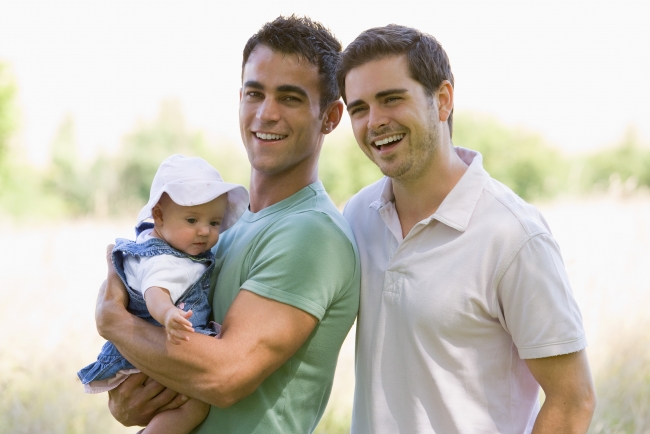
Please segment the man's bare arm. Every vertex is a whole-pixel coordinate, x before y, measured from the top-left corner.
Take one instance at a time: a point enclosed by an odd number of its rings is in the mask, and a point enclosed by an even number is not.
[[[96,314],[97,325],[100,335],[113,342],[124,356],[143,372],[158,382],[185,395],[190,396],[219,407],[227,407],[253,392],[266,378],[300,348],[317,324],[316,318],[300,309],[262,297],[245,290],[241,291],[231,306],[222,325],[221,340],[198,334],[190,341],[178,346],[168,343],[164,330],[130,314],[125,309],[125,293],[123,285],[111,265],[107,282],[99,296]]]
[[[582,350],[578,352],[552,357],[525,360],[531,372],[544,391],[546,396],[545,401],[536,420],[532,433],[536,434],[555,433],[586,433],[595,410],[596,398],[590,370],[585,351]]]

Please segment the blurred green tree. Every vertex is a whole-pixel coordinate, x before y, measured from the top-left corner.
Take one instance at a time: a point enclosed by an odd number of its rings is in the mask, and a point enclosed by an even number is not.
[[[353,136],[338,136],[332,137],[328,136],[323,146],[319,162],[319,176],[334,203],[341,206],[353,195],[366,186],[374,182],[383,176],[379,169],[359,148]]]
[[[602,190],[608,187],[614,176],[618,176],[621,182],[631,181],[632,187],[641,186],[650,187],[650,149],[641,146],[639,139],[634,129],[630,128],[618,146],[600,151],[578,159],[581,165],[581,172],[579,176],[579,181],[583,191],[590,191],[594,188]]]
[[[202,138],[199,134],[188,132],[179,106],[173,102],[164,102],[156,119],[152,122],[140,124],[129,134],[125,138],[117,158],[120,188],[118,192],[123,200],[133,199],[137,203],[144,203],[148,200],[151,182],[160,163],[170,155],[175,153],[190,154],[192,150]]]
[[[522,130],[507,128],[492,118],[484,115],[460,112],[455,118],[453,141],[455,145],[477,150],[483,155],[484,166],[491,176],[507,185],[520,196],[527,200],[552,197],[565,188],[568,171],[568,163],[559,152],[546,144],[540,136]],[[382,175],[378,168],[359,149],[353,137],[345,137],[334,140],[328,139],[321,154],[319,169],[320,177],[334,202],[340,205],[365,186],[379,179]]]
[[[188,156],[198,156],[204,158],[218,169],[226,181],[240,183],[247,185],[250,172],[245,155],[233,145],[225,141],[217,145],[209,145],[201,133],[187,128],[180,105],[175,101],[162,102],[158,116],[152,122],[142,122],[130,133],[125,137],[118,155],[115,159],[114,169],[111,174],[99,169],[102,174],[100,183],[107,191],[106,196],[112,207],[111,213],[137,210],[148,201],[151,183],[158,167],[163,160],[173,154],[178,153]]]
[[[505,184],[521,197],[527,200],[552,197],[565,188],[569,165],[559,152],[545,143],[541,136],[518,129],[507,128],[490,117],[461,111],[455,117],[453,136],[454,145],[469,148],[480,152],[483,156],[483,164],[488,173],[494,178]]]
[[[12,140],[18,127],[19,112],[15,102],[17,90],[14,79],[7,64],[0,62],[0,213],[3,217],[8,216],[28,216],[34,214],[34,203],[38,201],[39,211],[51,214],[60,208],[60,202],[44,196],[42,186],[42,174],[24,161],[20,154],[20,150]]]
[[[9,70],[8,65],[0,62],[0,165],[5,158],[9,145],[9,139],[15,131],[17,124],[18,111],[15,106],[15,100],[16,88],[14,80]]]
[[[47,192],[62,199],[69,213],[76,216],[92,214],[94,210],[94,195],[97,184],[94,172],[90,170],[80,161],[75,133],[75,126],[73,116],[67,115],[60,125],[52,144],[51,153],[51,163],[45,177],[45,187]]]

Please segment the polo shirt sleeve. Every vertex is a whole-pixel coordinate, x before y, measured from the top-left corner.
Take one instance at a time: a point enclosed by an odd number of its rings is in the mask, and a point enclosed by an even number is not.
[[[344,288],[349,287],[354,278],[356,260],[352,243],[327,214],[315,211],[289,215],[271,226],[251,252],[251,265],[247,280],[242,284],[242,288],[264,297],[296,307],[314,316],[320,321],[328,308]]]
[[[539,234],[528,240],[515,256],[505,273],[498,287],[498,295],[506,330],[510,333],[522,359],[540,358],[572,353],[585,348],[587,344],[580,311],[572,292],[557,243],[549,234]]]

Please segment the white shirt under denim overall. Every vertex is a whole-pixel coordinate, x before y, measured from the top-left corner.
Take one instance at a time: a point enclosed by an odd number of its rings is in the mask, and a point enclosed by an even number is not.
[[[151,257],[159,255],[171,255],[207,264],[204,274],[177,300],[175,305],[185,311],[192,310],[193,314],[189,319],[196,332],[212,336],[217,336],[219,326],[209,320],[211,309],[208,299],[208,295],[210,287],[210,275],[214,267],[214,256],[210,249],[196,256],[189,255],[173,248],[166,242],[158,238],[152,238],[142,243],[124,239],[117,239],[116,244],[112,252],[112,261],[129,294],[129,300],[128,311],[154,325],[163,326],[150,315],[142,294],[129,286],[124,271],[124,255],[130,255],[140,257]],[[107,341],[104,345],[96,361],[80,370],[77,374],[84,386],[94,381],[105,380],[115,376],[119,371],[132,370],[136,368],[125,359],[111,342]],[[153,223],[142,223],[136,230],[137,235],[147,229],[153,228]],[[93,393],[101,390],[90,390],[86,387],[87,392]],[[117,387],[118,383],[112,386]]]

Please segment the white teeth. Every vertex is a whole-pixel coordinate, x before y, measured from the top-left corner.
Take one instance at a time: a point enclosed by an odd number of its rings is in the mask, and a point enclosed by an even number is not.
[[[375,145],[378,147],[400,140],[406,135],[404,134],[397,134],[375,142]]]
[[[285,135],[271,134],[264,133],[261,133],[257,132],[259,133],[255,133],[257,137],[263,140],[280,140],[288,136]]]

